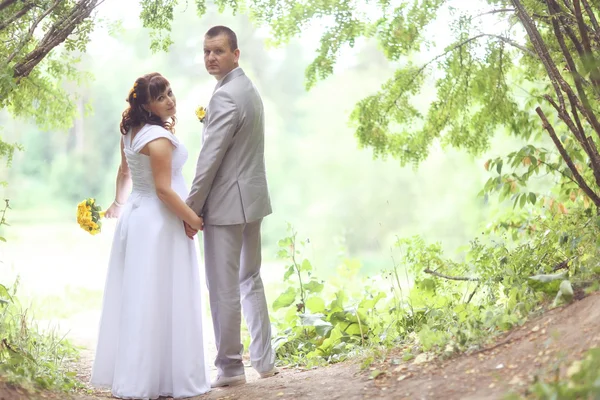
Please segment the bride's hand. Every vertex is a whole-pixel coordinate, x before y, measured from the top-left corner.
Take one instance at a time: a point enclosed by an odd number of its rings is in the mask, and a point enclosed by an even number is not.
[[[197,218],[193,220],[191,224],[189,224],[192,228],[198,231],[199,231],[203,230],[204,222],[203,223],[203,218],[198,216]]]
[[[114,201],[106,211],[105,214],[105,218],[119,218],[120,214],[121,214],[122,206],[117,205]]]

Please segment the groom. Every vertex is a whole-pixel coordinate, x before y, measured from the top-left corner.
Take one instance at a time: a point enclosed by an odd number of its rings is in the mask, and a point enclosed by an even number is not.
[[[271,330],[263,284],[260,276],[261,256],[261,237],[260,230],[262,218],[272,213],[267,184],[264,157],[264,114],[262,100],[257,90],[238,64],[240,54],[235,33],[229,27],[215,26],[204,35],[204,60],[207,71],[219,81],[208,105],[204,122],[203,141],[190,194],[186,202],[198,215],[204,218],[204,244],[206,275],[217,350],[215,364],[219,373],[211,387],[233,386],[246,382],[242,360],[243,346],[241,342],[241,305],[251,336],[250,351],[251,363],[263,379],[279,373],[274,364],[275,355],[271,344]],[[188,236],[196,233],[187,225]]]

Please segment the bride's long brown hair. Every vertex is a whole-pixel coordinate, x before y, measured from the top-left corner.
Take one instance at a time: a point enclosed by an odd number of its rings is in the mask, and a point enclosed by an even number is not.
[[[155,72],[138,77],[130,91],[127,100],[130,106],[123,112],[120,127],[120,131],[124,136],[132,127],[142,126],[145,124],[158,125],[174,133],[174,127],[176,123],[176,119],[174,115],[170,121],[164,121],[158,116],[144,109],[143,106],[157,99],[170,85],[169,81],[159,73]]]

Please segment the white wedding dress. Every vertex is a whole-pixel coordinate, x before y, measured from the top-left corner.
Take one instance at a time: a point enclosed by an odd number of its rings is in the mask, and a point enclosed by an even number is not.
[[[190,240],[185,234],[182,221],[163,204],[156,194],[149,157],[138,152],[149,142],[161,137],[168,138],[174,146],[172,161],[172,189],[185,200],[188,193],[181,169],[188,158],[188,152],[175,136],[160,126],[145,125],[131,141],[131,132],[123,137],[126,158],[131,172],[133,189],[123,209],[115,230],[105,288],[98,340],[91,381],[94,386],[111,388],[114,396],[127,399],[155,399],[160,396],[182,398],[199,395],[210,390],[209,370],[205,360],[202,318],[201,282],[196,250],[196,240]]]

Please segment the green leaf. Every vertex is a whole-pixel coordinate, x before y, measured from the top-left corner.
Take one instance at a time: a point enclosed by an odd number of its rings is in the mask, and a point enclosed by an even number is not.
[[[329,338],[325,339],[322,344],[318,348],[319,352],[323,355],[330,355],[332,348],[345,336],[338,323],[332,330],[331,329]]]
[[[496,165],[496,169],[498,174],[501,174],[503,164],[503,160],[501,158]]]
[[[324,284],[317,281],[313,279],[311,281],[304,285],[305,290],[306,290],[313,293],[318,293],[322,291],[324,287]]]
[[[343,290],[341,290],[336,293],[336,299],[331,302],[329,306],[330,314],[332,314],[338,312],[343,312],[344,310],[344,303],[346,299],[346,296]]]
[[[366,333],[368,329],[367,328],[363,322],[362,326],[357,322],[345,326],[344,332],[349,335],[356,336],[360,336],[361,334],[361,327],[362,329],[362,334]],[[342,324],[344,323],[339,323]]]
[[[1,284],[0,285],[0,298],[7,299],[12,301],[12,296],[11,296],[7,287]]]
[[[278,241],[278,246],[281,247],[286,248],[292,245],[292,239],[288,237],[289,238],[285,238]]]
[[[312,270],[312,266],[308,259],[304,259],[301,265],[300,270],[301,271],[305,271],[307,272]]]
[[[513,209],[515,209],[517,204],[519,200],[519,195],[516,195],[515,198],[513,205]]]
[[[536,203],[537,197],[536,199],[536,194],[532,192],[530,192],[528,197],[529,201],[532,205],[535,205]]]
[[[525,205],[527,200],[527,196],[525,194],[521,194],[520,199],[520,206],[522,209]]]
[[[378,301],[386,297],[386,294],[383,292],[379,292],[377,296],[375,298],[369,299],[363,299],[360,303],[358,308],[364,310],[370,310],[374,308]]]
[[[322,298],[313,296],[306,299],[306,306],[311,312],[316,313],[321,313],[325,312],[325,303],[323,299]]]
[[[0,241],[5,242],[6,242],[6,239],[4,237],[0,236]]]
[[[277,253],[277,257],[280,258],[287,258],[288,256],[288,251],[285,249],[280,249]]]
[[[288,288],[285,292],[280,295],[274,302],[273,304],[273,308],[274,310],[278,310],[278,309],[290,306],[295,300],[296,299],[297,291],[293,288]]]
[[[284,316],[284,320],[288,326],[293,327],[297,325],[298,321],[298,313],[295,307],[292,307],[288,308]]]
[[[293,265],[290,265],[284,275],[284,281],[287,281],[292,274],[293,274],[295,270]]]
[[[316,332],[321,336],[325,336],[333,329],[333,325],[327,321],[323,320],[324,316],[323,314],[303,314],[301,317],[301,322],[303,326],[311,326],[315,327]]]

